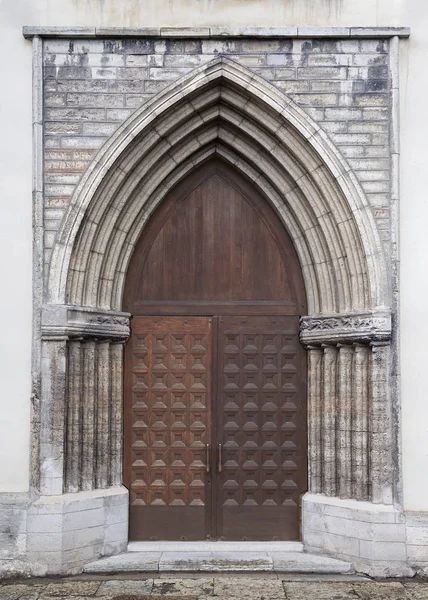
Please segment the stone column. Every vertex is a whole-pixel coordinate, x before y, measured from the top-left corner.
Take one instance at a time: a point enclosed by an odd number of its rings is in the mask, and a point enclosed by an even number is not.
[[[302,317],[300,337],[302,342],[308,349],[308,427],[309,449],[309,488],[311,492],[328,496],[337,496],[343,499],[371,500],[376,503],[392,504],[393,500],[393,472],[391,454],[393,439],[393,427],[390,396],[391,381],[390,366],[391,315],[386,311],[373,313],[311,317]]]
[[[392,464],[391,456],[392,438],[392,421],[390,391],[390,345],[386,342],[372,342],[371,367],[371,399],[370,422],[370,476],[372,501],[376,503],[391,504],[393,500]]]
[[[88,340],[83,343],[83,356],[82,360],[83,364],[82,372],[84,385],[82,387],[82,460],[81,485],[81,490],[93,490],[95,482],[95,455],[96,433],[96,422],[95,417],[96,413],[95,358],[96,345],[94,340]]]
[[[110,345],[108,341],[103,341],[97,344],[97,355],[96,376],[97,394],[96,441],[96,462],[95,483],[97,488],[107,488],[109,479],[109,470],[110,446],[109,442],[110,424]]]
[[[323,345],[324,352],[323,361],[323,402],[321,419],[322,425],[322,458],[323,462],[322,469],[322,490],[324,494],[331,496],[336,494],[337,487],[336,472],[337,468],[336,457],[336,426],[337,404],[337,387],[336,383],[337,371],[337,357],[338,351],[337,347],[329,345]]]
[[[339,344],[338,371],[338,391],[337,436],[336,442],[337,458],[337,482],[338,486],[337,493],[340,498],[350,498],[352,493],[351,485],[352,473],[351,430],[351,402],[352,398],[353,364],[353,347],[349,345],[343,345]]]
[[[122,483],[122,463],[123,441],[123,350],[124,342],[112,343],[110,348],[111,362],[111,414],[110,437],[110,485],[118,485]]]
[[[352,468],[353,472],[352,491],[351,497],[357,500],[369,500],[369,442],[368,438],[369,416],[369,366],[370,348],[366,345],[356,344],[354,351],[353,369],[352,392]]]
[[[42,356],[41,360],[42,372],[42,394],[40,412],[40,493],[47,495],[62,494],[63,488],[66,406],[65,401],[66,377],[66,352],[67,336],[52,336],[42,341]]]
[[[67,399],[67,422],[66,445],[65,486],[66,492],[75,492],[79,490],[80,486],[81,464],[81,438],[82,416],[82,385],[81,362],[81,341],[72,340],[68,344],[68,363],[67,384],[68,388]]]
[[[322,442],[321,429],[322,397],[322,372],[323,350],[319,347],[313,346],[309,346],[308,351],[308,429],[309,463],[309,474],[308,478],[310,491],[314,493],[321,493],[322,489],[322,465],[321,446]]]

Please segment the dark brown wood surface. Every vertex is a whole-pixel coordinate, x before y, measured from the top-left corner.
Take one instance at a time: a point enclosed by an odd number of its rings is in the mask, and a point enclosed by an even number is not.
[[[274,210],[246,179],[220,161],[212,161],[199,169],[179,184],[155,212],[135,248],[127,274],[123,307],[134,315],[163,314],[253,314],[257,311],[266,314],[304,314],[306,304],[301,272],[297,256],[289,237]]]
[[[130,491],[130,531],[132,540],[155,539],[204,539],[211,517],[211,492],[207,490],[206,453],[207,444],[211,444],[211,378],[212,362],[211,319],[202,317],[188,318],[165,318],[139,317],[134,320],[131,338],[126,348],[125,411],[125,483]]]
[[[152,216],[135,248],[127,274],[123,307],[133,313],[132,334],[125,351],[125,443],[124,482],[130,490],[130,539],[203,539],[207,537],[242,540],[299,539],[300,496],[306,489],[306,355],[298,340],[299,316],[307,312],[302,272],[292,242],[271,205],[251,183],[218,159],[203,165],[178,184]],[[203,373],[199,400],[195,401],[195,372]]]
[[[299,524],[300,494],[306,490],[306,450],[305,353],[299,342],[299,317],[274,317],[270,316],[236,317],[219,317],[219,339],[218,400],[216,404],[216,429],[217,451],[220,462],[216,482],[217,502],[218,536],[228,540],[298,540],[300,535]]]

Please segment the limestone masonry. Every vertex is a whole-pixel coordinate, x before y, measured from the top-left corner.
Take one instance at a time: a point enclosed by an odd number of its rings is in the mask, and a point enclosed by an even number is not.
[[[410,32],[404,27],[224,27],[154,28],[86,27],[84,20],[81,27],[24,27],[24,34],[33,47],[33,275],[32,377],[29,486],[0,493],[0,574],[47,575],[102,571],[103,565],[134,564],[126,553],[128,543],[129,490],[122,484],[124,347],[132,326],[131,315],[121,308],[130,257],[153,211],[186,175],[214,155],[235,168],[263,193],[289,234],[300,263],[307,301],[307,314],[296,313],[296,341],[306,349],[308,452],[308,491],[302,497],[302,544],[295,542],[309,565],[384,577],[428,574],[428,511],[406,509],[403,460],[400,336],[400,103],[406,84],[398,76]],[[290,571],[290,555],[266,558],[267,570]],[[155,555],[156,570],[165,570],[170,563]],[[421,456],[428,444],[420,433]]]

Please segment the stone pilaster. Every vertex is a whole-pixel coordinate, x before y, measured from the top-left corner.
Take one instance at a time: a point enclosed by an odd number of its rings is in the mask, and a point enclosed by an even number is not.
[[[90,490],[94,488],[95,477],[94,473],[95,469],[95,441],[96,423],[95,419],[96,411],[95,363],[95,350],[96,346],[94,340],[88,340],[83,343],[83,369],[84,383],[82,391],[82,459],[81,486],[82,490]]]
[[[97,345],[97,366],[96,371],[97,393],[97,406],[96,429],[97,433],[96,446],[96,464],[95,483],[97,488],[106,488],[108,484],[109,466],[109,438],[110,416],[110,346],[109,342],[102,342]]]
[[[67,422],[66,445],[65,468],[65,490],[68,492],[75,492],[79,490],[81,466],[81,438],[82,416],[82,387],[81,356],[81,341],[77,340],[73,340],[68,343],[68,367],[67,380],[68,384],[67,403]]]
[[[110,485],[119,485],[122,481],[122,463],[123,441],[123,342],[112,343],[110,347],[111,367],[111,412],[110,435]]]
[[[352,488],[352,493],[351,497],[357,500],[369,500],[369,474],[368,470],[369,452],[368,434],[369,420],[369,369],[370,349],[368,346],[356,344],[354,351],[353,368],[352,391],[352,399],[353,403],[352,408],[352,469],[353,473]]]
[[[336,431],[337,437],[336,443],[337,449],[337,481],[338,487],[337,492],[339,497],[344,498],[348,498],[352,497],[351,481],[352,481],[352,457],[351,447],[352,413],[351,408],[352,396],[353,366],[353,350],[352,346],[346,345],[339,345],[339,351],[337,371],[338,371],[338,402],[337,425]]]
[[[393,500],[392,463],[391,457],[392,437],[391,433],[392,423],[389,377],[390,363],[390,344],[383,342],[373,342],[371,358],[371,395],[370,418],[370,476],[372,501],[376,503],[391,504]]]
[[[308,478],[310,491],[314,493],[321,493],[322,489],[322,483],[321,479],[322,475],[321,438],[322,392],[322,370],[323,352],[320,347],[308,347],[308,435],[309,457],[309,471]]]
[[[391,450],[392,426],[389,379],[391,320],[385,312],[365,315],[340,315],[302,319],[301,340],[308,348],[308,412],[309,434],[309,488],[312,493],[339,497],[343,499],[370,500],[377,503],[392,504],[392,473]]]
[[[66,404],[65,400],[66,380],[66,345],[67,341],[65,337],[55,337],[42,341],[42,392],[40,416],[40,492],[46,495],[52,495],[62,493],[63,487],[64,459],[65,429]]]
[[[337,482],[336,471],[337,467],[336,456],[336,429],[337,407],[337,358],[338,350],[336,346],[324,345],[323,368],[323,401],[321,418],[322,428],[321,436],[322,438],[322,491],[327,495],[332,496],[336,495],[337,487]]]

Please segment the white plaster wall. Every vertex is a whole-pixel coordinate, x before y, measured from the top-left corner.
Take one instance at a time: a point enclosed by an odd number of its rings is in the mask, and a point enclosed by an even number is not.
[[[428,331],[428,117],[427,109],[428,89],[428,71],[426,62],[428,55],[428,41],[426,35],[428,23],[428,4],[422,0],[406,0],[406,21],[412,28],[411,39],[403,47],[401,66],[401,164],[402,168],[401,191],[401,345],[403,448],[404,502],[406,510],[428,510],[428,353],[427,349]]]
[[[425,308],[428,297],[428,164],[428,120],[425,116],[428,90],[427,43],[428,3],[424,0],[282,0],[129,0],[2,0],[0,11],[2,57],[10,58],[1,62],[2,78],[16,94],[2,94],[2,133],[8,143],[1,146],[0,169],[2,196],[0,228],[0,252],[9,259],[0,265],[2,280],[9,283],[0,298],[0,309],[15,317],[3,321],[3,339],[0,351],[0,490],[25,488],[27,481],[27,463],[29,430],[31,281],[31,171],[30,164],[31,142],[30,112],[31,60],[29,44],[21,36],[21,25],[196,26],[223,24],[234,25],[391,26],[411,26],[411,40],[402,42],[402,166],[401,243],[402,301],[401,305],[402,345],[401,351],[404,491],[405,507],[410,510],[428,510],[428,395],[425,375],[428,370],[428,353],[425,349],[428,336],[428,321]]]
[[[23,40],[20,34],[22,20],[27,18],[24,10],[18,11],[18,2],[2,2],[0,6],[0,45],[2,90],[0,96],[0,257],[0,279],[1,283],[0,304],[1,323],[0,333],[0,492],[28,490],[29,468],[29,430],[31,382],[31,281],[32,265],[31,252],[32,242],[31,209],[32,201],[31,170],[32,158],[31,135],[31,45]]]

